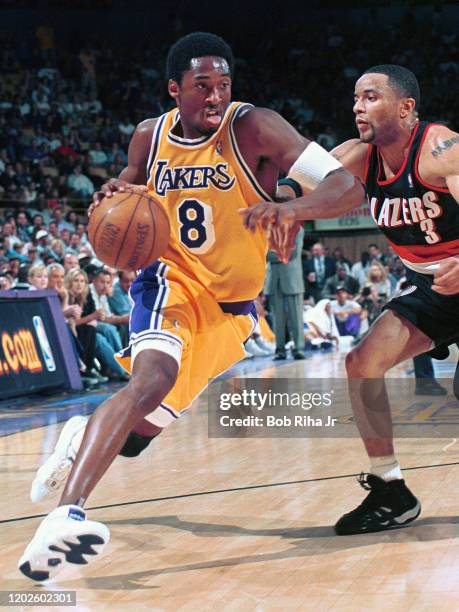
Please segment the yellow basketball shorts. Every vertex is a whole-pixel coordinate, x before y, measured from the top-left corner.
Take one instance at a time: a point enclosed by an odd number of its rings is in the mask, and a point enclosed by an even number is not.
[[[131,372],[133,362],[140,351],[154,349],[167,353],[177,360],[179,367],[178,377],[174,386],[157,409],[145,418],[159,427],[166,427],[182,415],[190,406],[195,398],[207,387],[210,379],[215,378],[245,356],[243,343],[250,337],[257,323],[257,315],[252,301],[220,304],[199,284],[177,270],[160,261],[141,272],[129,290],[132,306],[130,320],[130,342],[128,347],[114,356],[126,371]]]

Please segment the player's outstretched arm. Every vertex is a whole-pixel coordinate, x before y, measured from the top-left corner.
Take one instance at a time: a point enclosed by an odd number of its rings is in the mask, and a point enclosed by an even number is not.
[[[253,124],[250,130],[258,147],[261,156],[267,158],[279,168],[285,171],[299,186],[303,192],[311,192],[294,199],[287,204],[261,203],[242,212],[245,226],[253,231],[258,223],[265,228],[271,225],[289,225],[298,220],[333,217],[341,214],[361,204],[365,197],[364,189],[360,181],[347,171],[339,161],[318,145],[304,138],[278,114],[266,109],[254,109],[249,115]]]
[[[93,194],[93,201],[87,215],[92,214],[92,211],[101,201],[105,197],[111,197],[115,191],[125,191],[126,189],[138,191],[147,191],[146,185],[147,181],[146,170],[150,149],[153,130],[156,123],[157,119],[147,119],[139,124],[136,129],[130,142],[128,152],[128,165],[120,174],[118,179],[112,178],[102,185],[99,191]]]
[[[365,181],[365,170],[368,151],[368,145],[363,143],[358,139],[351,139],[335,147],[329,154],[334,157],[352,174],[363,182]],[[275,200],[279,202],[289,201],[299,197],[294,188],[288,184],[290,179],[293,179],[291,170],[286,180],[282,181],[278,188]],[[301,186],[302,195],[306,196],[314,190],[303,185]]]
[[[459,205],[459,134],[443,126],[439,126],[430,130],[429,139],[427,143],[427,154],[424,158],[423,169],[423,174],[427,172],[445,182],[448,189]],[[442,295],[453,295],[459,293],[459,255],[443,259],[434,275],[434,283],[431,288]]]
[[[291,202],[295,205],[296,219],[316,219],[337,217],[361,205],[366,198],[366,194],[362,182],[364,178],[366,156],[369,147],[357,139],[353,139],[339,145],[328,155],[336,160],[342,166],[334,169],[325,156],[325,150],[318,151],[316,143],[311,143],[308,148],[314,147],[314,153],[306,157],[306,163],[299,167],[295,162],[290,171],[288,176],[300,183],[304,196]]]

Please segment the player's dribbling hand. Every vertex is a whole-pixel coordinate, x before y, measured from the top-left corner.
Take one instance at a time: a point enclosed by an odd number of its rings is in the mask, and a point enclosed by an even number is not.
[[[442,260],[438,268],[434,274],[434,281],[432,287],[433,290],[443,295],[453,295],[459,293],[459,257],[449,257],[449,258]]]
[[[281,226],[289,228],[296,222],[296,214],[294,208],[287,203],[262,202],[245,209],[239,210],[243,217],[243,226],[254,232],[258,223],[262,228],[266,229],[270,226]]]
[[[295,247],[295,238],[302,224],[297,221],[291,226],[270,226],[268,229],[268,243],[269,249],[275,253],[282,263],[288,263],[291,254]]]
[[[253,232],[254,232],[258,224],[263,228],[268,230],[269,248],[274,251],[279,258],[283,263],[287,263],[294,246],[295,237],[299,229],[300,225],[296,220],[296,214],[294,208],[287,203],[262,202],[246,209],[239,210],[243,217],[243,226]]]
[[[147,185],[136,185],[120,179],[110,179],[109,181],[101,186],[100,190],[94,193],[92,198],[92,202],[88,211],[88,218],[92,214],[93,210],[99,205],[103,198],[107,197],[110,198],[115,192],[133,191],[139,193],[143,193],[148,191]]]

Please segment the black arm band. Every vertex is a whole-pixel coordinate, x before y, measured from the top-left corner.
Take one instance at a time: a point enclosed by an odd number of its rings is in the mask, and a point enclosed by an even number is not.
[[[297,198],[303,197],[303,193],[301,185],[295,180],[291,178],[287,177],[282,179],[278,180],[278,185],[286,185],[290,187],[294,192]]]

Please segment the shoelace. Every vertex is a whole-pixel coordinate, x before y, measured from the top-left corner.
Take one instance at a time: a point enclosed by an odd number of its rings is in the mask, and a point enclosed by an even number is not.
[[[68,458],[63,458],[60,462],[55,470],[54,469],[52,475],[47,480],[48,486],[54,487],[59,482],[66,478],[69,466],[73,462]]]
[[[382,487],[379,484],[377,478],[371,474],[362,472],[357,479],[358,482],[363,489],[364,489],[370,492],[356,510],[373,510],[380,507],[380,495]]]
[[[362,472],[361,472],[357,479],[358,482],[363,489],[372,491],[373,488],[369,482],[368,482],[370,474]]]

